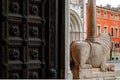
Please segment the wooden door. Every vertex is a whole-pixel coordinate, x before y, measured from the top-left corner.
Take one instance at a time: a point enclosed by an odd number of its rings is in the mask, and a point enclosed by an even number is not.
[[[57,78],[58,63],[57,42],[57,36],[54,34],[57,34],[57,26],[56,21],[57,23],[56,12],[56,4],[54,4],[55,0],[9,0],[1,0],[0,4],[1,12],[0,26],[1,36],[1,40],[0,41],[1,43],[0,48],[1,46],[0,59],[1,57],[0,62],[1,63],[0,70],[1,71],[0,76],[2,78],[29,78],[33,79],[38,78]],[[49,10],[52,9],[54,10]]]

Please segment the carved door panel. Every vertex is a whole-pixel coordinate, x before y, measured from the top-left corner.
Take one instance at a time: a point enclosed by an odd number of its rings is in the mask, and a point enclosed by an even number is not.
[[[1,74],[0,72],[1,78],[45,78],[46,76],[46,65],[45,65],[47,61],[45,61],[45,51],[46,47],[45,29],[45,1],[43,0],[2,0],[1,3],[1,11],[2,15],[1,27],[0,25],[1,29],[1,55],[0,53],[1,59]]]

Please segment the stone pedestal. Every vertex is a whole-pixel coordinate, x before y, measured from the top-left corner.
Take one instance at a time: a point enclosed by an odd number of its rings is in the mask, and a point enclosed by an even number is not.
[[[91,69],[81,69],[79,72],[80,79],[81,78],[86,79],[95,78],[108,77],[114,77],[115,76],[115,72],[102,72],[101,73],[100,68],[95,68]]]

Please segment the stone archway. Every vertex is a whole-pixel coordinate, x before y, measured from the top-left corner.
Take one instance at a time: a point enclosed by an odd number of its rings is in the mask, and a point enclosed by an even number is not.
[[[83,32],[83,28],[82,21],[80,17],[75,11],[71,9],[70,12],[70,44],[72,41],[79,40],[83,40],[83,36],[84,36]]]

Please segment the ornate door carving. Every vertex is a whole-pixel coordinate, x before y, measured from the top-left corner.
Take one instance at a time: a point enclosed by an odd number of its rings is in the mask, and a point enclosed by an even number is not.
[[[0,53],[1,59],[1,65],[0,69],[1,73],[0,72],[1,78],[46,78],[47,74],[46,71],[47,73],[49,69],[47,69],[46,68],[46,63],[50,63],[50,61],[45,61],[47,60],[45,57],[46,50],[51,49],[45,44],[48,44],[46,39],[50,39],[49,35],[46,35],[45,23],[46,19],[45,14],[45,4],[46,4],[45,0],[1,0],[1,23],[0,29],[1,31],[1,55]],[[48,72],[53,72],[56,70],[50,68],[51,71]],[[55,45],[54,41],[52,45]],[[48,52],[48,58],[50,52]],[[53,33],[55,34],[54,31]],[[53,53],[54,55],[54,52]]]

